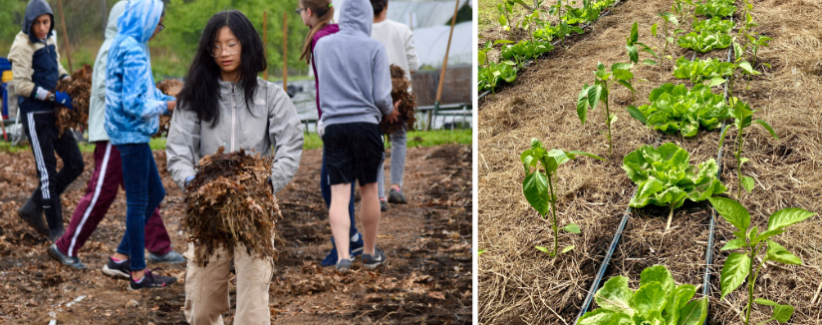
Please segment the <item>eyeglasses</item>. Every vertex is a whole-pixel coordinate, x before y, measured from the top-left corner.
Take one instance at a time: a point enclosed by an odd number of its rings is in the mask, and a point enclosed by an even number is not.
[[[158,25],[159,30],[157,31],[159,32],[163,31],[165,28],[164,24],[160,23]]]
[[[300,15],[302,11],[304,11],[308,9],[306,8],[298,8],[295,10],[298,15]]]
[[[210,53],[212,57],[217,57],[221,56],[224,50],[229,55],[233,55],[238,53],[240,48],[240,44],[237,42],[228,44],[224,47],[220,46],[216,46],[216,45],[211,48],[211,53]]]

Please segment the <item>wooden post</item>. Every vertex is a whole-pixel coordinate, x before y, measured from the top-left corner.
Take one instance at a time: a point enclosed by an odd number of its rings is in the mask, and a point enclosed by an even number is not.
[[[287,50],[288,46],[287,35],[288,31],[287,22],[287,13],[284,13],[283,24],[283,36],[284,40],[283,47],[283,89],[287,91],[287,80],[288,74],[287,67],[288,69],[287,58]]]
[[[267,58],[267,13],[265,10],[263,13],[263,42],[266,55],[266,60]],[[268,65],[266,65],[266,68],[263,74],[264,78],[264,80],[268,81]]]
[[[68,62],[69,69],[68,74],[69,72],[69,76],[73,71],[70,54],[70,45],[64,18],[62,4],[62,0],[58,0],[58,4],[64,36],[65,49]]]
[[[413,29],[413,13],[409,13],[409,26],[412,31],[413,31],[414,27]]]
[[[452,19],[448,43],[445,56],[440,75],[438,88],[434,107],[433,112],[429,112],[427,123],[426,130],[431,130],[432,124],[432,117],[437,114],[439,107],[444,83],[444,79],[447,67],[449,52],[456,20],[459,9],[460,0],[456,0],[455,10]]]

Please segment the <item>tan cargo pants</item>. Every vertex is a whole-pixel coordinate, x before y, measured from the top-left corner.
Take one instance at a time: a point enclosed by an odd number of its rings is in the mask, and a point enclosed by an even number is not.
[[[229,267],[231,258],[225,249],[220,248],[210,257],[206,267],[199,267],[194,261],[194,245],[190,243],[185,256],[188,260],[185,284],[185,291],[186,295],[184,313],[187,321],[192,325],[224,325],[222,315],[230,310],[229,295]],[[273,273],[273,263],[271,259],[265,260],[250,256],[244,246],[237,246],[234,253],[234,262],[237,279],[235,324],[250,325],[271,325],[269,306],[269,286]]]

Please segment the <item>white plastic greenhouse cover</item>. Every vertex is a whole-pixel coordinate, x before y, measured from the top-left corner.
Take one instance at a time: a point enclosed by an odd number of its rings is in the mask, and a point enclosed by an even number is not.
[[[427,65],[438,68],[442,65],[446,50],[450,31],[450,26],[437,26],[428,28],[421,28],[413,30],[416,48],[420,59],[421,65]],[[473,55],[472,40],[473,31],[472,22],[465,22],[455,25],[449,56],[448,65],[451,66],[461,64],[472,64]]]
[[[424,28],[448,24],[453,16],[455,4],[455,0],[389,0],[388,11],[388,19],[403,23],[410,26],[415,30],[418,28]],[[345,0],[332,0],[335,10],[334,20],[339,22],[339,13]],[[473,7],[473,1],[467,0],[460,0],[460,8],[467,3]],[[413,19],[413,24],[409,21]]]

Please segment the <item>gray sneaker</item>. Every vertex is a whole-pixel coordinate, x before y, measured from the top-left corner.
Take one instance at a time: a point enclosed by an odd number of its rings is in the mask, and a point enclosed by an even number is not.
[[[71,257],[64,254],[57,248],[56,244],[54,244],[49,247],[48,251],[48,255],[62,264],[80,270],[85,270],[88,268],[85,264],[81,263],[77,257]]]
[[[384,200],[380,200],[380,211],[382,212],[386,212],[388,209],[388,205],[386,201]]]
[[[179,264],[186,262],[186,259],[180,254],[172,250],[165,254],[161,255],[153,254],[155,253],[150,253],[148,257],[148,262],[153,263]]]
[[[43,209],[39,206],[33,201],[33,197],[30,197],[26,203],[17,211],[17,215],[33,228],[37,232],[45,236],[49,236],[49,228],[43,217]]]
[[[402,190],[398,191],[396,189],[392,188],[391,188],[389,192],[388,201],[389,203],[396,204],[406,204],[407,200],[401,191]]]
[[[352,265],[352,261],[349,259],[342,259],[336,263],[336,270],[340,272],[348,272],[350,269]]]
[[[375,247],[375,251],[374,255],[364,254],[362,256],[362,260],[363,266],[367,269],[375,269],[386,261],[386,257],[384,253],[381,249]]]

